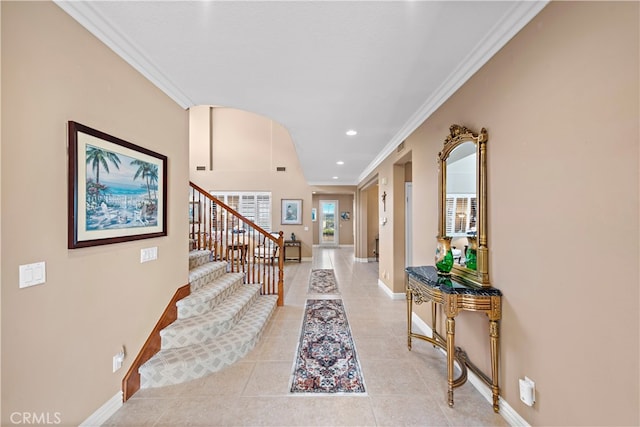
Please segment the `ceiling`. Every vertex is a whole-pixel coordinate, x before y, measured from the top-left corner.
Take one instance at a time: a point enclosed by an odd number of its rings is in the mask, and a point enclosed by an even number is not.
[[[55,1],[64,10],[185,109],[197,105],[215,105],[242,109],[266,116],[282,124],[291,135],[306,179],[310,185],[352,185],[360,182],[419,125],[547,4],[543,1],[139,1],[75,1]],[[358,131],[354,137],[344,134],[349,128]]]

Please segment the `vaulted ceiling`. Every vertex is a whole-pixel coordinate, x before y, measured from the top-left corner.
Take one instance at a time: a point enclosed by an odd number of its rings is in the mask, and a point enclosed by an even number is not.
[[[55,1],[59,6],[184,108],[200,105],[214,105],[243,109],[266,116],[282,124],[290,132],[307,181],[312,185],[336,185],[357,184],[547,4],[543,1],[93,1]],[[345,135],[351,129],[358,131],[356,136]]]

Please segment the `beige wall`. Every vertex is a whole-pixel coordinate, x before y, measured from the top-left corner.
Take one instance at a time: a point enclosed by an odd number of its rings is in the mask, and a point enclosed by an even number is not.
[[[501,329],[501,395],[531,425],[639,425],[639,249],[639,85],[639,4],[635,2],[552,2],[405,141],[407,150],[412,151],[414,237],[413,253],[415,264],[433,264],[437,226],[437,174],[435,158],[454,122],[476,130],[488,128],[488,236],[491,282],[504,293]],[[480,313],[462,313],[457,319],[456,340],[485,372],[489,372],[487,318]],[[381,252],[380,269],[393,273],[385,282],[391,289],[403,273],[394,267],[398,237],[388,225],[380,230],[382,247],[394,247],[393,253]],[[537,403],[531,408],[519,402],[518,379],[526,375],[536,382]],[[399,157],[393,153],[372,174],[399,180],[392,170]],[[393,192],[398,189],[391,181],[379,191],[387,191],[387,203],[399,203]],[[416,310],[428,324],[430,319],[424,305]],[[390,224],[400,219],[389,216]]]
[[[294,145],[288,132],[283,126],[268,118],[253,113],[231,108],[215,107],[210,111],[210,106],[199,106],[190,108],[190,151],[197,154],[190,156],[190,179],[199,186],[210,191],[270,191],[272,198],[272,231],[283,231],[287,240],[293,231],[302,244],[302,257],[310,257],[313,243],[311,213],[311,187],[307,184],[302,172]],[[302,199],[303,221],[302,225],[281,225],[281,203],[282,199]],[[276,167],[285,167],[287,171],[277,172]],[[196,166],[206,166],[204,171],[196,170]]]
[[[120,391],[124,374],[177,288],[187,283],[187,217],[185,213],[188,176],[188,117],[186,112],[84,29],[52,2],[1,2],[2,62],[1,204],[2,366],[2,425],[9,425],[11,412],[49,413],[52,421],[57,411],[62,425],[77,425]],[[71,250],[67,250],[67,141],[66,126],[68,120],[73,120],[168,156],[168,237]],[[46,261],[46,284],[24,289],[18,287],[18,265]],[[124,344],[128,354],[123,369],[112,374],[112,358]],[[141,248],[158,246],[158,262],[139,263]]]

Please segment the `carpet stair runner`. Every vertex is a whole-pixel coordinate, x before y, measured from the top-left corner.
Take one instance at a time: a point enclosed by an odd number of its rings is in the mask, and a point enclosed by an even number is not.
[[[177,302],[178,319],[160,332],[161,340],[161,350],[139,368],[142,389],[176,384],[196,379],[220,370],[245,356],[258,342],[267,323],[277,304],[277,295],[260,295],[260,284],[243,284],[243,273],[227,273],[227,263],[222,261],[210,261],[210,251],[194,250],[189,253],[189,279],[191,294]]]

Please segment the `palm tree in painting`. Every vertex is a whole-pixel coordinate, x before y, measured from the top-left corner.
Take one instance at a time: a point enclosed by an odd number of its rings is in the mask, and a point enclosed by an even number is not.
[[[145,179],[148,192],[148,197],[150,201],[153,200],[151,196],[151,188],[152,184],[157,183],[158,179],[158,169],[157,165],[146,162],[139,160],[134,160],[129,164],[139,166],[132,180],[139,178]]]
[[[108,174],[110,172],[109,167],[109,163],[111,163],[118,169],[121,161],[117,154],[110,151],[104,150],[87,144],[86,157],[86,164],[91,165],[91,169],[95,172],[95,183],[91,179],[87,179],[87,202],[91,201],[94,203],[98,203],[102,199],[103,195],[107,190],[107,187],[99,183],[101,166]]]
[[[96,184],[99,184],[100,165],[109,174],[109,161],[118,169],[121,161],[117,154],[112,152],[88,145],[86,153],[86,163],[91,164],[91,168],[95,171],[96,179]]]

